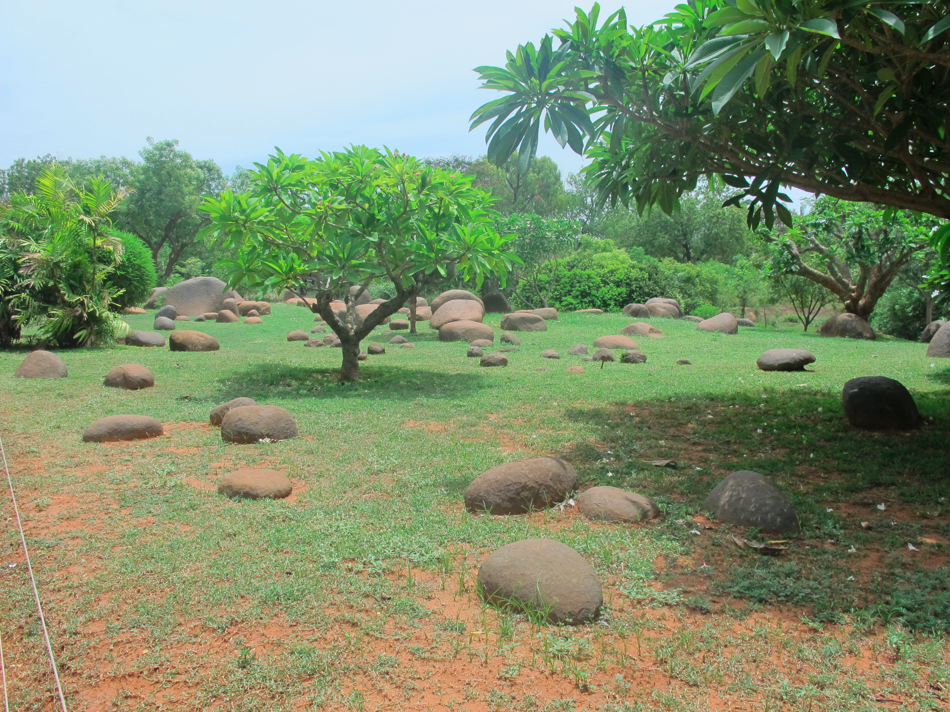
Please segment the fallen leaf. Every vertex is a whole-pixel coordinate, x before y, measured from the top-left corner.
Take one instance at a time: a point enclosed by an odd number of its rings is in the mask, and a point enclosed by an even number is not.
[[[677,468],[677,463],[672,460],[656,459],[658,460],[643,460],[644,463],[650,464],[656,467],[668,467],[673,469]]]

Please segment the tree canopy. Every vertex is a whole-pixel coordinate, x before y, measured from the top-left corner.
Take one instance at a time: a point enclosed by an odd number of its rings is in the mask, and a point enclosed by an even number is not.
[[[228,190],[218,199],[208,197],[203,207],[211,222],[203,233],[226,245],[240,248],[238,259],[230,264],[230,286],[244,285],[261,291],[290,289],[302,297],[312,297],[311,309],[322,317],[341,341],[343,353],[342,381],[357,381],[359,342],[404,304],[415,288],[417,279],[435,272],[444,275],[452,268],[463,278],[480,284],[486,274],[496,272],[503,276],[517,259],[505,250],[510,237],[500,236],[491,228],[496,214],[489,194],[473,186],[471,176],[427,165],[410,156],[393,151],[356,146],[340,152],[324,153],[316,160],[279,151],[249,174],[250,191],[238,195]],[[332,300],[357,298],[376,280],[390,281],[395,296],[365,313],[351,307],[344,316],[331,307]]]

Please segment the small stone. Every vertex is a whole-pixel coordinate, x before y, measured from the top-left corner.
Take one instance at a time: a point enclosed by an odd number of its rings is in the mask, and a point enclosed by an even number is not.
[[[633,364],[641,364],[647,362],[647,356],[638,350],[627,350],[620,358],[620,363]]]
[[[521,343],[519,338],[513,334],[507,331],[502,333],[501,338],[502,343],[511,344],[517,346]]]
[[[494,343],[490,340],[486,339],[476,339],[470,343],[470,346],[473,346],[481,348],[491,347]]]
[[[250,398],[244,397],[239,397],[215,407],[210,411],[210,424],[213,426],[220,426],[224,417],[230,410],[241,407],[258,405],[256,401]]]
[[[317,348],[323,347],[327,345],[323,340],[317,339],[309,339],[304,343],[304,347]]]
[[[607,348],[601,348],[593,354],[593,361],[606,362],[615,362],[617,359],[615,355]]]
[[[160,331],[175,331],[175,322],[171,319],[167,317],[156,317],[153,324],[153,330]]]
[[[368,354],[365,350],[360,350],[357,357],[359,362],[360,361],[366,361],[368,358]]]
[[[481,358],[484,354],[482,348],[475,346],[470,346],[467,351],[466,356],[472,358]]]
[[[287,338],[286,336],[288,342],[301,341],[306,341],[310,338],[305,331],[301,330],[296,330],[288,333]]]
[[[497,351],[500,353],[511,353],[516,352],[519,350],[517,348],[513,347],[505,347],[503,348],[499,348]]]
[[[317,334],[322,333],[326,331],[326,327],[324,326],[316,326],[311,329],[311,334]]]
[[[725,478],[710,492],[705,501],[705,507],[721,521],[741,526],[756,527],[766,531],[789,532],[798,531],[800,527],[798,517],[791,503],[771,479],[753,471],[736,471]]]
[[[508,361],[506,357],[500,353],[495,352],[483,355],[480,362],[480,366],[485,367],[505,367],[508,365]]]
[[[190,320],[188,316],[181,315],[174,318],[174,321],[182,321],[186,322]]]
[[[223,309],[217,313],[216,318],[216,323],[235,323],[240,320],[236,313],[226,309]]]
[[[584,344],[576,344],[569,349],[567,353],[569,355],[588,355],[588,347]]]
[[[227,474],[219,484],[218,492],[230,498],[259,499],[280,499],[288,497],[292,491],[292,484],[285,474],[274,470],[262,469],[241,469]]]
[[[637,522],[647,519],[652,519],[659,516],[659,509],[653,500],[642,495],[609,486],[599,486],[588,489],[577,497],[578,511],[589,519],[613,522]]]
[[[107,374],[104,380],[104,386],[132,390],[154,387],[154,376],[148,368],[137,364],[126,364],[113,367]]]
[[[817,360],[814,355],[804,349],[772,349],[761,354],[757,361],[758,369],[765,371],[804,371],[806,365],[813,363]]]
[[[390,330],[396,331],[397,330],[407,330],[410,328],[410,324],[408,320],[400,319],[394,319],[390,321],[389,326]]]
[[[401,344],[401,348],[406,349],[413,349],[415,348],[415,344],[410,342],[405,343]]]
[[[331,345],[339,340],[336,334],[331,332],[323,338],[323,342],[327,345]]]
[[[382,344],[376,343],[370,343],[367,348],[368,354],[373,355],[382,355],[386,352],[385,348]]]
[[[252,309],[247,312],[246,316],[251,317],[260,317],[260,313],[255,309]]]
[[[341,339],[337,338],[334,340],[330,342],[332,343],[329,344],[331,348],[342,348],[342,344]]]
[[[681,366],[692,365],[691,361],[690,361],[686,359],[680,359],[676,361],[676,364]]]
[[[249,316],[245,318],[243,323],[248,324],[260,324],[264,322],[260,317],[256,316]]]
[[[544,350],[540,355],[541,358],[550,359],[560,359],[560,354],[555,350]]]
[[[197,323],[205,322],[207,321],[203,314],[199,314],[193,318],[193,321]]]
[[[390,339],[389,343],[394,345],[399,344],[403,344],[408,343],[408,339],[400,335],[396,335]]]
[[[584,314],[591,314],[596,315],[603,314],[605,310],[594,308],[588,309],[576,310],[575,313]]]

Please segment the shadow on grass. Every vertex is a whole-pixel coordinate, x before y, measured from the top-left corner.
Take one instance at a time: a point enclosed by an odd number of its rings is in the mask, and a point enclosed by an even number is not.
[[[341,384],[338,380],[339,368],[313,368],[276,363],[263,363],[244,370],[231,372],[217,381],[218,390],[207,399],[216,403],[232,398],[236,384],[240,384],[240,395],[264,402],[270,399],[329,399],[350,398],[390,400],[413,400],[421,398],[441,399],[458,397],[487,387],[486,379],[476,374],[454,374],[433,372],[428,370],[402,367],[397,365],[373,366],[361,365],[359,382]]]

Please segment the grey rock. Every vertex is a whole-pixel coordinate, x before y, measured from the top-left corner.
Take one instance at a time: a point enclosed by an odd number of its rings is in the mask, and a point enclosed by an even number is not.
[[[733,314],[726,312],[717,315],[708,319],[703,320],[697,324],[697,329],[707,332],[713,332],[731,335],[738,334],[738,322]]]
[[[920,343],[930,343],[933,338],[943,325],[948,322],[944,320],[935,320],[926,326],[923,331],[920,338]]]
[[[564,500],[576,489],[578,483],[577,474],[571,465],[560,458],[538,457],[497,465],[482,473],[470,484],[465,493],[465,507],[472,512],[484,511],[496,515],[522,514],[534,510],[544,509]]]
[[[871,340],[875,340],[875,334],[867,322],[856,315],[848,313],[844,313],[831,317],[825,321],[818,330],[819,335],[827,337],[836,337]]]
[[[593,345],[595,349],[605,348],[608,349],[622,349],[627,350],[639,348],[637,343],[627,336],[619,335],[609,335],[599,337],[593,341]]]
[[[870,430],[910,430],[920,425],[921,419],[915,402],[912,396],[900,382],[886,377],[862,377],[848,380],[842,391],[842,403],[846,418],[851,425],[858,428]]]
[[[760,370],[767,371],[804,371],[806,365],[816,362],[816,357],[807,350],[799,349],[772,349],[763,353],[757,360],[757,365]]]
[[[153,438],[163,435],[163,427],[159,421],[151,417],[138,415],[115,415],[99,419],[85,429],[82,438],[84,442],[114,442]]]
[[[482,348],[474,346],[470,346],[467,351],[466,356],[470,358],[481,358],[484,354]]]
[[[129,333],[125,338],[125,344],[130,346],[145,347],[164,347],[166,343],[165,336],[154,332],[136,330]]]
[[[938,330],[930,341],[926,355],[931,358],[950,358],[950,320]]]
[[[250,398],[244,397],[238,397],[216,407],[211,410],[210,415],[210,424],[213,426],[220,426],[226,414],[233,409],[242,407],[258,405],[256,401]]]
[[[560,359],[560,355],[557,351],[552,349],[553,350],[547,350],[543,351],[540,355],[541,358],[552,359]]]
[[[160,331],[174,331],[176,327],[174,320],[167,317],[157,317],[153,324],[153,330]]]
[[[519,338],[513,334],[507,331],[502,333],[501,338],[502,343],[505,343],[517,346],[521,343]]]
[[[289,440],[298,436],[298,428],[291,414],[284,408],[257,405],[235,408],[227,412],[222,421],[221,428],[221,436],[224,441],[242,444],[255,443],[265,439],[275,441]]]
[[[625,306],[621,311],[624,315],[636,318],[650,318],[652,315],[646,305],[638,303],[632,303]]]
[[[645,496],[610,486],[597,486],[589,489],[580,494],[576,499],[579,512],[589,519],[612,522],[637,522],[658,517],[659,509],[653,500]]]
[[[593,361],[606,362],[615,362],[617,359],[615,355],[607,348],[599,348],[594,354],[592,358]]]
[[[755,322],[749,319],[745,318],[739,318],[736,320],[738,326],[745,327],[749,327],[751,328],[756,326]]]
[[[635,364],[641,364],[647,362],[647,356],[638,350],[630,349],[620,356],[620,363]]]
[[[51,379],[64,378],[68,376],[68,371],[65,362],[58,356],[51,352],[43,350],[36,350],[27,355],[18,367],[14,374],[15,378],[40,379]]]
[[[280,499],[288,497],[292,492],[292,483],[284,473],[278,471],[266,469],[241,469],[227,474],[219,484],[218,492],[230,498],[255,499]]]
[[[762,530],[780,532],[794,532],[800,529],[798,517],[790,501],[771,479],[754,471],[737,471],[726,477],[710,492],[705,501],[705,507],[715,515],[718,520],[739,526],[756,527]]]
[[[156,314],[156,318],[162,317],[170,319],[175,320],[179,315],[178,311],[176,307],[172,305],[167,305],[159,309]]]
[[[376,343],[370,343],[367,348],[367,353],[371,355],[382,355],[386,352],[385,348],[382,344]]]
[[[207,312],[217,312],[227,309],[237,313],[237,303],[244,301],[234,290],[227,290],[226,285],[222,280],[208,276],[198,276],[169,287],[165,295],[167,305],[174,305],[180,315],[192,316]],[[230,304],[225,303],[227,299],[231,300]]]
[[[485,367],[505,367],[509,364],[507,359],[501,352],[493,352],[495,353],[490,353],[483,356],[480,361],[480,366]]]
[[[530,332],[531,331],[547,331],[547,323],[543,318],[535,314],[519,312],[507,314],[502,318],[501,324],[501,328],[506,331]]]
[[[588,355],[588,347],[583,344],[576,344],[570,348],[567,352],[568,355]]]
[[[389,343],[394,345],[399,344],[403,344],[408,343],[408,339],[401,335],[397,335],[390,339]]]
[[[312,338],[304,342],[304,347],[315,348],[319,348],[327,346],[327,345],[324,341],[319,339]]]

